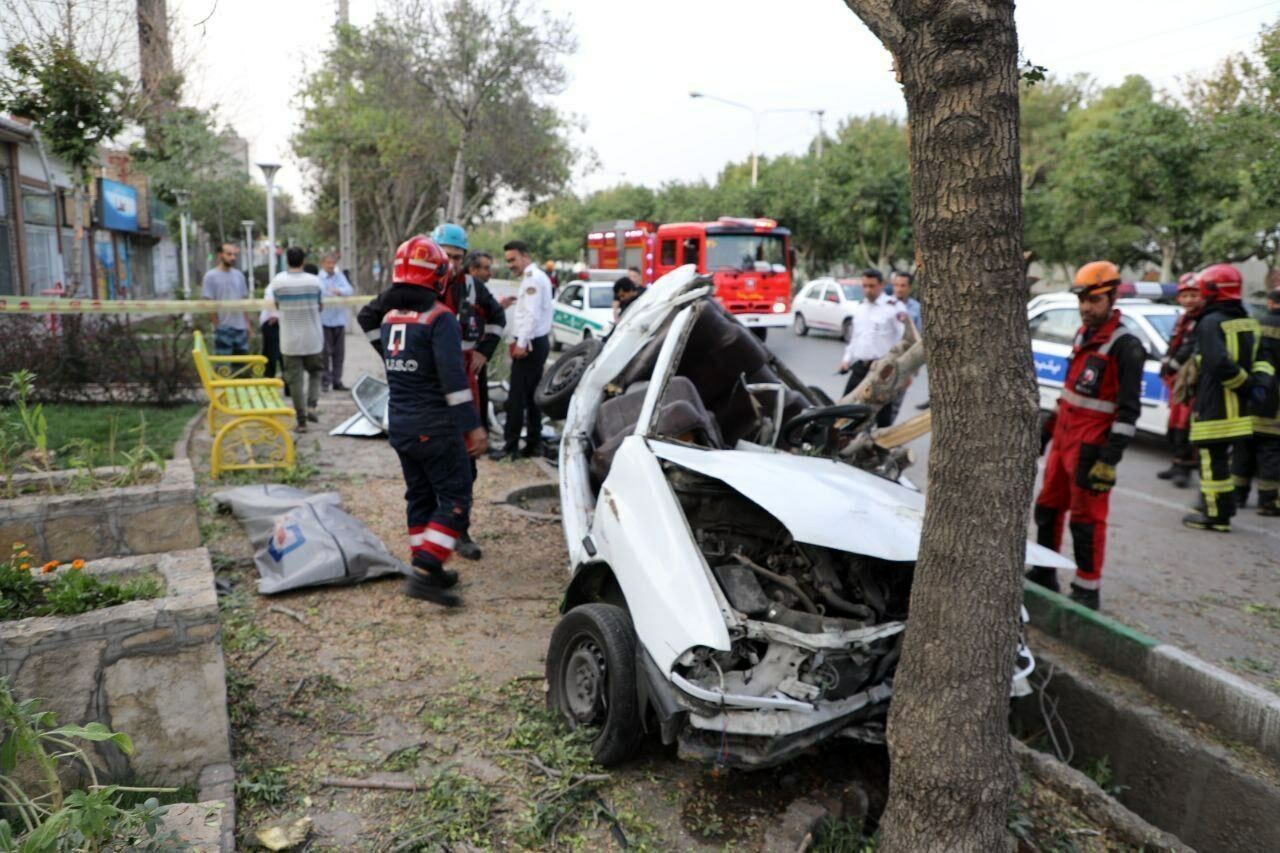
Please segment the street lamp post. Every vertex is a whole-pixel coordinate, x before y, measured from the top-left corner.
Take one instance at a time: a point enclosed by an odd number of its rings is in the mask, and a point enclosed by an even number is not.
[[[243,220],[241,224],[245,231],[246,241],[246,279],[251,294],[253,293],[254,283],[253,240],[252,235],[254,220]]]
[[[818,119],[817,159],[821,159],[823,150],[823,131],[822,124],[825,110],[821,109],[797,108],[774,108],[759,110],[746,104],[697,91],[690,91],[690,97],[694,99],[706,99],[715,101],[738,108],[746,110],[752,114],[753,122],[753,145],[751,159],[752,167],[751,186],[756,188],[758,181],[758,162],[760,123],[760,117],[766,114],[792,112],[802,112],[816,115]]]
[[[274,176],[280,168],[280,164],[272,163],[257,163],[265,177],[267,193],[267,208],[268,256],[268,282],[276,274],[276,254],[274,204]]]
[[[186,190],[174,190],[174,196],[179,205],[180,221],[181,282],[184,301],[190,299],[190,274],[188,254],[187,223],[187,206],[190,196],[190,192]]]

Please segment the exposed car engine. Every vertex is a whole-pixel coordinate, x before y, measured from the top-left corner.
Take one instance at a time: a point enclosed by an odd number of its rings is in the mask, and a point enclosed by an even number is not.
[[[905,617],[912,575],[912,564],[894,563],[795,542],[785,528],[764,510],[719,481],[670,465],[666,473],[679,499],[697,543],[732,608],[751,622],[780,626],[796,634],[796,643],[778,642],[753,631],[738,632],[728,653],[703,650],[693,655],[684,677],[721,692],[764,696],[778,692],[801,701],[841,700],[875,685],[890,683],[899,657],[901,631],[865,631],[881,626],[899,626]],[[841,639],[846,642],[804,642],[805,638]]]

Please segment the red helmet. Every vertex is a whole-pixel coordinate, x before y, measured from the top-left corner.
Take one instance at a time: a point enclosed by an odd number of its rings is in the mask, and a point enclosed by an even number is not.
[[[1236,300],[1242,299],[1242,277],[1238,270],[1232,265],[1223,263],[1211,265],[1200,272],[1197,277],[1198,286],[1202,295],[1206,301]]]
[[[1191,272],[1183,274],[1179,279],[1176,292],[1179,294],[1189,291],[1198,291],[1199,287],[1196,274]]]
[[[438,292],[443,292],[450,277],[450,263],[446,254],[432,239],[422,235],[416,235],[400,245],[396,252],[393,270],[393,283],[423,286]]]

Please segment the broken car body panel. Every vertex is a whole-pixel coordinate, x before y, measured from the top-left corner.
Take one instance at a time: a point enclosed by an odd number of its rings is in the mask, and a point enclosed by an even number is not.
[[[605,566],[614,578],[638,640],[638,692],[659,714],[664,739],[680,741],[681,754],[755,767],[776,764],[826,737],[839,735],[879,742],[900,648],[923,520],[924,497],[897,472],[895,481],[823,455],[781,427],[799,413],[821,410],[810,392],[713,302],[711,287],[686,266],[661,278],[632,305],[583,374],[569,404],[560,450],[560,489],[563,523],[573,574]],[[1041,566],[1072,567],[1071,561],[1028,542],[1028,559]],[[1017,651],[1015,693],[1035,666],[1024,644]]]

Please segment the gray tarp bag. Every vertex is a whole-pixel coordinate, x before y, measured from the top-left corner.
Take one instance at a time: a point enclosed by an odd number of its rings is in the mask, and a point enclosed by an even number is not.
[[[282,485],[267,484],[238,487],[214,493],[216,504],[229,508],[241,524],[255,550],[255,563],[260,575],[258,592],[272,594],[302,587],[331,584],[348,584],[390,574],[406,574],[410,569],[389,553],[381,541],[361,522],[342,510],[340,494],[333,492],[315,494]]]

